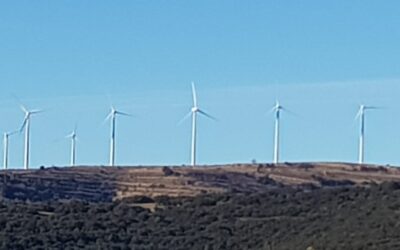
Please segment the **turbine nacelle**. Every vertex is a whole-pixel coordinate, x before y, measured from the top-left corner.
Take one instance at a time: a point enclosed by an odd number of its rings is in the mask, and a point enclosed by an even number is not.
[[[116,117],[118,115],[126,116],[131,117],[132,117],[132,115],[128,113],[122,112],[118,110],[112,106],[111,109],[110,113],[107,116],[104,121],[105,122],[110,119]]]
[[[21,104],[20,106],[21,110],[25,113],[25,117],[29,117],[30,115],[40,113],[44,111],[42,110],[36,109],[32,110],[28,110],[25,106]]]
[[[275,105],[273,106],[269,112],[271,113],[275,112],[276,113],[280,113],[280,111],[284,111],[285,112],[296,116],[297,114],[295,113],[283,106],[277,101]]]
[[[381,107],[373,106],[360,105],[360,110],[370,110],[377,109],[381,109]]]
[[[284,106],[280,105],[281,104],[277,101],[273,109],[276,111],[279,111],[283,109],[283,107]]]
[[[4,135],[4,137],[8,138],[8,137],[13,135],[19,133],[19,130],[15,130],[17,131],[7,132],[5,132]]]
[[[28,110],[25,106],[21,105],[20,104],[21,109],[25,114],[23,123],[19,131],[22,132],[22,131],[25,127],[28,121],[29,119],[30,121],[31,116],[36,114],[41,113],[44,111],[42,110],[36,109],[32,110]]]
[[[197,104],[197,96],[195,86],[193,82],[192,83],[192,90],[193,106],[190,110],[188,114],[183,117],[178,123],[179,124],[180,124],[187,119],[192,115],[194,115],[198,113],[215,121],[217,121],[217,119],[211,115],[199,108]]]
[[[355,119],[357,119],[361,117],[363,114],[364,116],[365,111],[370,110],[382,109],[381,107],[373,106],[360,105],[360,107],[355,117]]]
[[[109,115],[108,114],[107,118],[110,118],[117,115],[118,113],[118,111],[113,107],[111,107]]]
[[[66,136],[66,138],[75,139],[77,138],[76,132],[74,130],[72,133]]]

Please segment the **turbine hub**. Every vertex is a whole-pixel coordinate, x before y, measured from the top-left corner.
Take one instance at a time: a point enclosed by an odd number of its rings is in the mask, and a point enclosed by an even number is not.
[[[194,113],[199,111],[199,108],[197,107],[194,107],[190,110]]]

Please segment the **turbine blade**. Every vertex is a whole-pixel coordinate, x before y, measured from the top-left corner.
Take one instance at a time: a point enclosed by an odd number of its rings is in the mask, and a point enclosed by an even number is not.
[[[36,109],[34,110],[29,111],[30,114],[37,114],[42,113],[45,111],[40,109]]]
[[[19,104],[20,108],[24,113],[28,113],[29,112],[23,104]]]
[[[218,119],[207,113],[201,110],[198,110],[199,113],[215,121],[218,121]]]
[[[18,134],[19,132],[19,130],[15,130],[11,132],[10,131],[10,135]]]
[[[129,117],[133,117],[133,115],[128,113],[117,111],[116,110],[116,114]]]
[[[271,114],[276,112],[278,108],[280,108],[281,107],[278,100],[276,100],[275,104],[267,113],[267,114]]]
[[[360,107],[360,108],[357,113],[355,117],[354,118],[355,121],[359,119],[360,118],[363,111],[362,112],[363,107]]]
[[[192,115],[192,111],[191,111],[183,117],[178,123],[179,126],[181,124],[186,120]]]
[[[110,112],[105,118],[102,123],[103,124],[104,124],[109,120],[111,119],[113,112]]]
[[[12,96],[16,101],[20,108],[24,113],[27,113],[28,112],[27,108],[23,104],[19,98],[14,94],[12,94]]]
[[[72,133],[65,136],[66,139],[69,139],[73,137],[74,135],[73,131]]]
[[[20,130],[15,130],[13,131],[5,133],[9,136],[11,136],[20,132]]]
[[[282,110],[289,114],[296,116],[298,116],[298,114],[284,107],[281,107],[281,111]]]
[[[69,139],[76,139],[77,138],[76,133],[74,130],[73,132],[72,132],[64,137],[64,138]]]
[[[276,108],[277,110],[276,106],[274,106],[268,111],[268,115],[269,114],[276,112]]]
[[[366,106],[365,109],[371,110],[375,110],[384,109],[384,107],[376,106]]]
[[[192,89],[193,103],[194,107],[197,107],[197,96],[194,82],[190,83],[192,84]]]
[[[28,116],[25,116],[23,123],[20,129],[19,128],[19,133],[23,133],[22,132],[26,125],[29,118]]]

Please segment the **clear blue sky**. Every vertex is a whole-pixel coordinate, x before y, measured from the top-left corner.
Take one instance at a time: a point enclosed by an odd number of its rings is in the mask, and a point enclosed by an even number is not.
[[[357,161],[358,123],[353,121],[360,103],[382,106],[386,109],[367,113],[366,162],[400,165],[400,64],[400,19],[398,13],[400,3],[396,1],[128,1],[28,1],[1,1],[0,9],[0,131],[7,131],[19,128],[24,116],[12,95],[17,95],[29,108],[45,108],[46,112],[32,119],[31,166],[66,165],[69,159],[69,141],[62,138],[78,123],[78,164],[107,164],[109,124],[102,124],[112,102],[118,109],[135,114],[134,118],[118,118],[117,145],[117,163],[125,165],[176,164],[188,164],[190,155],[190,121],[177,125],[178,121],[189,111],[191,104],[190,81],[196,81],[200,107],[219,118],[218,122],[200,118],[198,152],[199,162],[207,164],[257,161],[268,162],[272,161],[273,117],[267,112],[278,98],[284,106],[299,114],[295,116],[282,114],[282,161]],[[21,167],[23,158],[23,135],[16,135],[10,141],[11,166]]]

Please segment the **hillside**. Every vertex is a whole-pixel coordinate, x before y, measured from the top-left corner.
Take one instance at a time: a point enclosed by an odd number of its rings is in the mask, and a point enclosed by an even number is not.
[[[298,163],[274,165],[261,164],[253,165],[205,166],[194,169],[186,167],[82,167],[48,168],[28,171],[18,170],[0,172],[2,195],[0,201],[0,249],[114,249],[157,250],[161,249],[230,250],[284,250],[349,249],[400,249],[399,221],[400,217],[400,170],[396,168],[338,163]]]
[[[273,189],[260,193],[230,193],[201,195],[193,197],[179,197],[173,198],[163,197],[155,198],[156,210],[146,209],[126,200],[106,203],[92,203],[81,201],[57,202],[53,201],[37,202],[0,201],[0,249],[69,249],[164,250],[174,249],[179,250],[243,250],[317,250],[358,249],[369,250],[400,249],[400,233],[398,229],[400,218],[400,185],[393,183],[385,183],[368,187],[356,187],[316,188],[307,192],[303,189],[287,187]]]
[[[0,171],[0,186],[3,198],[35,201],[77,199],[95,202],[120,200],[126,198],[137,196],[155,197],[159,196],[180,197],[195,196],[201,194],[236,192],[246,193],[251,192],[260,192],[284,186],[301,186],[309,188],[332,186],[366,185],[388,181],[400,181],[400,169],[391,167],[337,163],[287,163],[278,165],[266,164],[214,166],[207,166],[195,168],[185,167],[66,167],[60,168],[54,167],[28,171],[18,170]]]

